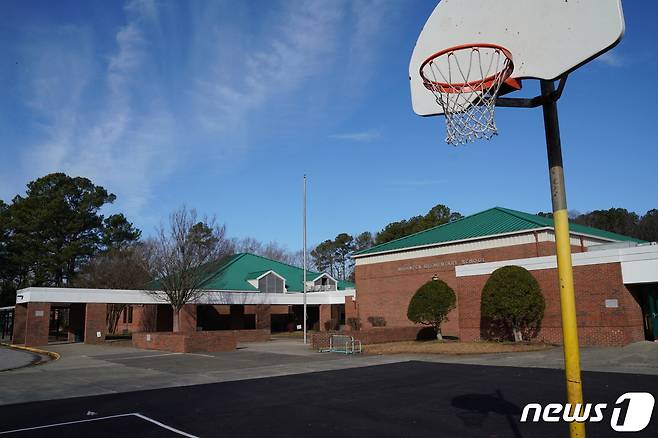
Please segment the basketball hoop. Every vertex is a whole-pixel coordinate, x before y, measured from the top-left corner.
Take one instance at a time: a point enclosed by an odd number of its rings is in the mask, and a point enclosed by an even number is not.
[[[493,44],[465,44],[440,51],[427,58],[422,64],[419,71],[425,87],[434,94],[436,102],[441,108],[446,120],[446,142],[455,146],[480,139],[491,139],[497,132],[494,116],[496,99],[504,82],[515,89],[520,89],[520,84],[510,77],[514,69],[511,53],[503,47]]]

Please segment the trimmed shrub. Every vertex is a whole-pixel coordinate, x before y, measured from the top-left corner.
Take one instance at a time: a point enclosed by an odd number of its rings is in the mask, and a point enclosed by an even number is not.
[[[485,324],[492,328],[497,326],[513,334],[515,341],[522,341],[524,337],[531,338],[537,335],[544,315],[545,301],[538,283],[529,271],[519,266],[505,266],[494,271],[489,278],[483,288],[481,302],[481,315]]]
[[[361,329],[361,323],[360,318],[356,317],[350,317],[352,318],[347,318],[347,324],[351,329],[353,331],[357,331]]]
[[[384,317],[380,316],[371,316],[367,318],[367,319],[373,327],[382,327],[386,326],[386,321]]]
[[[437,339],[442,340],[441,328],[441,324],[448,319],[448,313],[456,307],[456,297],[454,291],[444,282],[440,280],[431,280],[419,288],[412,298],[409,304],[407,314],[408,319],[413,322],[430,326],[435,329]]]
[[[331,320],[325,321],[324,326],[326,331],[333,331],[338,329],[339,323],[338,325],[338,320],[332,318]]]

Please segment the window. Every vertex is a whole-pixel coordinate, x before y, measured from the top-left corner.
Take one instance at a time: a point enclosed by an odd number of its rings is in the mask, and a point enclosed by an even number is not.
[[[133,305],[129,305],[124,308],[123,315],[123,323],[132,324],[133,320]]]

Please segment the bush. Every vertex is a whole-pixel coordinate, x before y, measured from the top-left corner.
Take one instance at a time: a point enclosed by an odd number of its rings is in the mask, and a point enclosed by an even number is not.
[[[386,321],[384,317],[380,316],[371,316],[367,318],[367,319],[373,327],[382,327],[386,326]]]
[[[338,320],[332,318],[328,321],[325,322],[324,325],[326,331],[333,331],[338,329],[339,323],[338,325]]]
[[[533,337],[537,335],[544,313],[545,301],[538,283],[531,273],[524,268],[517,266],[505,266],[493,272],[483,288],[481,303],[481,315],[492,326],[499,326],[513,333],[515,341],[522,341],[524,336]]]
[[[360,318],[356,317],[350,317],[352,318],[347,318],[347,323],[349,327],[350,327],[352,331],[357,331],[361,329],[361,325]]]
[[[407,314],[409,320],[413,322],[431,326],[435,329],[437,339],[442,339],[441,328],[441,323],[447,320],[449,312],[455,308],[456,304],[456,297],[454,291],[444,282],[440,280],[431,280],[419,288],[410,301]]]

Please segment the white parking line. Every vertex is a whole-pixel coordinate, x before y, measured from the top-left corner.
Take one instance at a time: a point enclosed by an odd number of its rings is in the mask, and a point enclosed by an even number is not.
[[[69,425],[99,421],[118,418],[132,416],[134,416],[180,435],[190,438],[198,438],[197,436],[184,432],[141,414],[137,413],[127,413],[125,414],[120,414],[103,417],[73,421],[67,422],[55,423],[47,425],[38,426],[4,431],[0,431],[0,435],[15,433],[34,430],[44,429],[62,426]]]
[[[173,432],[189,438],[198,438],[197,436],[181,431],[170,426],[164,424],[156,420],[150,418],[138,413],[134,413],[133,415],[143,419]]]
[[[185,353],[183,354],[190,355],[199,356],[212,358],[216,358],[216,356],[211,355],[207,354],[195,353]],[[184,353],[180,353],[178,354],[182,354]]]

